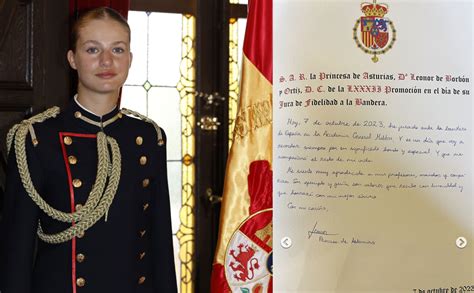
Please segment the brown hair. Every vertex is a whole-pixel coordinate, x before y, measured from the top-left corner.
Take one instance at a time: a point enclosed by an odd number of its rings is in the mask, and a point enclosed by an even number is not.
[[[128,33],[130,42],[131,31],[126,19],[118,12],[112,8],[106,7],[93,8],[95,9],[88,10],[80,14],[72,27],[71,32],[70,47],[73,52],[77,51],[76,50],[76,44],[79,37],[79,30],[88,22],[92,20],[99,20],[110,19],[118,22],[125,28]]]

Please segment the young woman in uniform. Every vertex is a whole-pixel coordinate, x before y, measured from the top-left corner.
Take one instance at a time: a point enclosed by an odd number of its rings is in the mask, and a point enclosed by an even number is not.
[[[0,293],[6,293],[90,293],[177,292],[174,262],[166,162],[166,138],[164,132],[152,121],[134,112],[118,108],[119,91],[126,80],[132,59],[130,48],[130,29],[126,21],[113,9],[99,8],[87,12],[78,19],[72,30],[71,50],[67,54],[69,65],[78,72],[78,93],[65,109],[52,108],[13,127],[8,136],[9,158],[3,222],[0,227]]]

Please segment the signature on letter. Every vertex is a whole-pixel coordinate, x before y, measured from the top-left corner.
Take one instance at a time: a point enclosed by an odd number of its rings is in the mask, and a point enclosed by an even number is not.
[[[310,239],[314,234],[318,235],[333,236],[337,235],[339,234],[333,233],[331,233],[326,230],[321,230],[316,226],[318,226],[318,222],[316,222],[311,230],[308,231],[308,239]]]

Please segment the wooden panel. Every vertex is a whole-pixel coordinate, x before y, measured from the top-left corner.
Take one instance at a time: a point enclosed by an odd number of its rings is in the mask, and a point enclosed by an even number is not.
[[[248,8],[246,4],[230,4],[230,8],[229,17],[234,18],[247,18],[247,16]]]
[[[174,13],[189,14],[196,15],[196,0],[162,0],[158,1],[142,0],[130,0],[130,10],[140,11],[161,12]]]
[[[8,109],[26,108],[32,106],[32,96],[33,92],[30,90],[6,89],[0,89],[0,111],[4,111]]]
[[[11,88],[20,89],[32,89],[32,40],[32,24],[33,6],[31,1],[12,1],[0,0],[0,26],[3,30],[0,30],[0,89],[7,89]]]
[[[0,219],[1,215],[5,179],[6,161],[6,134],[10,127],[33,113],[38,113],[54,105],[63,106],[71,96],[69,92],[69,79],[70,73],[66,58],[68,43],[68,1],[35,0],[33,5],[33,0],[0,0]]]
[[[33,109],[36,114],[54,105],[63,107],[72,96],[70,92],[70,76],[72,72],[70,69],[66,56],[69,45],[69,1],[34,0],[34,25],[33,52],[34,56],[33,69],[33,85],[34,89],[33,98]]]

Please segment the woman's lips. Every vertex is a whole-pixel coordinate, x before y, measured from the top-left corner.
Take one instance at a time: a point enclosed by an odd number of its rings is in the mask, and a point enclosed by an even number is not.
[[[104,79],[109,79],[114,77],[117,75],[113,72],[102,72],[95,75],[98,77]]]

